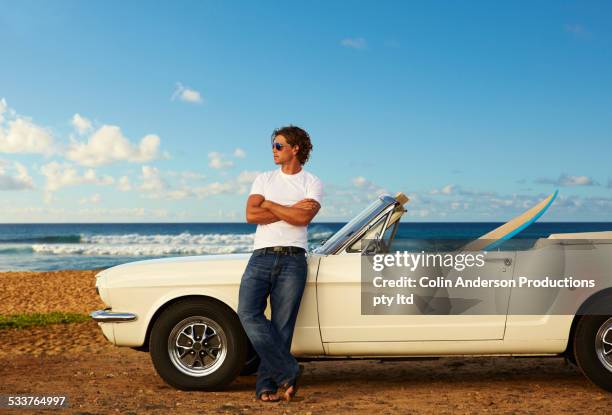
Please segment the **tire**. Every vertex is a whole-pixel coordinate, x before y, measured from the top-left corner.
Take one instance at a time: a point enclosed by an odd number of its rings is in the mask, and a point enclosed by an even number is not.
[[[581,317],[577,325],[574,340],[574,349],[575,359],[578,366],[584,374],[591,382],[605,390],[612,392],[612,316],[594,315],[588,315]]]
[[[170,385],[181,390],[220,390],[235,379],[244,365],[248,348],[247,338],[236,314],[228,307],[213,300],[199,300],[189,299],[172,304],[159,315],[152,328],[149,344],[150,355],[155,369],[163,380]]]
[[[249,348],[246,360],[244,365],[240,372],[240,376],[245,376],[254,375],[257,371],[260,363],[260,359],[258,355],[249,343]]]

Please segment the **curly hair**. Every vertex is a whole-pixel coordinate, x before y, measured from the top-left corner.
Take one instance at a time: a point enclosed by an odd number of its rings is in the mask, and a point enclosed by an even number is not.
[[[275,129],[271,136],[272,143],[277,135],[281,135],[285,138],[288,144],[292,146],[298,145],[299,147],[297,157],[301,165],[305,164],[309,158],[310,153],[313,147],[311,143],[309,134],[304,130],[296,126],[291,125],[276,129]]]

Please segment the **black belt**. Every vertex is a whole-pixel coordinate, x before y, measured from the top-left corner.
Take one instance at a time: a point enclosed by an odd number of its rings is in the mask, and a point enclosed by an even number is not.
[[[305,253],[306,251],[303,247],[287,246],[275,246],[273,247],[267,247],[254,250],[253,253],[262,254],[271,253],[275,253],[287,255],[293,255]]]

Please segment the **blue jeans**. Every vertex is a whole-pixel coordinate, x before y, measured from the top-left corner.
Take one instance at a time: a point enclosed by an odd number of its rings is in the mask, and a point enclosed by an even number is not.
[[[256,394],[257,398],[265,391],[276,392],[279,385],[293,383],[299,369],[298,363],[290,352],[294,328],[307,276],[307,265],[305,253],[290,255],[268,252],[266,253],[253,253],[243,274],[239,293],[238,316],[252,345],[260,358],[256,384]],[[271,320],[266,319],[264,313],[270,295],[271,313]]]

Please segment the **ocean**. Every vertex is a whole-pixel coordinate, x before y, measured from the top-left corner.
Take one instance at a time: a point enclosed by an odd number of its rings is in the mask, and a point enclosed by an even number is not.
[[[0,271],[17,271],[25,270],[42,271],[64,269],[98,269],[138,260],[173,256],[221,254],[226,253],[246,253],[251,251],[256,225],[241,223],[154,223],[106,224],[0,224]],[[437,223],[408,223],[400,223],[396,238],[433,239],[475,238],[497,227],[503,223]],[[612,222],[543,222],[532,224],[517,237],[527,239],[546,237],[552,233],[562,233],[612,230]],[[342,227],[345,223],[314,223],[309,226],[309,246],[314,248]]]

